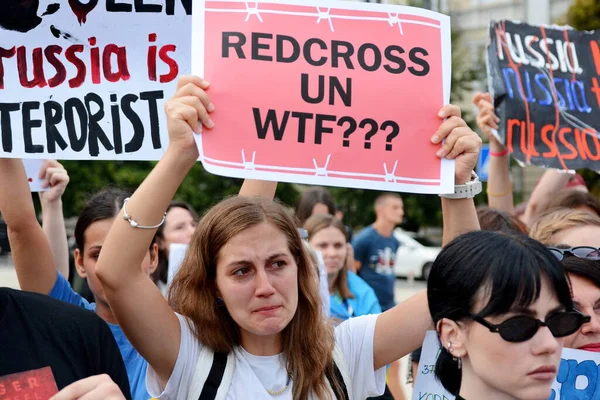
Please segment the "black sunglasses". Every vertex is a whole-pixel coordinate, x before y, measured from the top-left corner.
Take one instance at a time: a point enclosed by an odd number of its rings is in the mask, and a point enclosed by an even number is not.
[[[576,311],[565,311],[556,313],[547,318],[545,322],[533,317],[523,315],[512,317],[497,325],[492,324],[487,321],[481,316],[469,313],[471,318],[475,321],[488,328],[491,332],[498,333],[505,341],[512,342],[523,342],[532,338],[542,326],[548,327],[554,337],[561,338],[573,334],[585,323],[590,322],[591,317]]]
[[[559,260],[557,261],[561,261],[567,256],[573,256],[584,259],[591,260],[600,260],[600,248],[591,247],[587,246],[577,246],[579,247],[563,248],[556,248],[552,247],[548,249],[552,252],[551,253]]]

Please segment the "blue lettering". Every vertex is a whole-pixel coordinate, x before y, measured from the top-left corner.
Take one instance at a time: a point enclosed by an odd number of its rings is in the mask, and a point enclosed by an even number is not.
[[[527,101],[530,102],[536,102],[536,100],[533,96],[531,85],[531,81],[529,73],[529,71],[526,71],[525,74],[525,80],[527,95]]]
[[[539,100],[539,104],[546,106],[552,104],[553,102],[551,91],[545,86],[544,81],[549,83],[549,82],[546,76],[542,73],[537,73],[534,78],[536,83],[537,83],[539,88],[543,90],[546,95],[546,99],[543,100]]]
[[[583,81],[576,80],[571,82],[571,87],[573,92],[576,108],[581,112],[590,113],[592,109],[587,103],[585,89]],[[578,103],[580,98],[582,100],[583,104]],[[579,96],[578,94],[579,91]]]

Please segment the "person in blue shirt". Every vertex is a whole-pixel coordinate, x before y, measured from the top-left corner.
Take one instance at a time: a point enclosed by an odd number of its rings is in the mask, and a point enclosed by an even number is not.
[[[347,269],[345,262],[348,250],[346,229],[342,222],[333,216],[326,214],[318,214],[312,216],[306,221],[304,226],[309,236],[309,243],[314,250],[321,252],[326,269],[330,295],[330,313],[331,317],[344,321],[350,318],[363,315],[381,313],[381,309],[374,291],[359,277]]]
[[[395,282],[394,266],[396,254],[400,244],[393,234],[395,227],[403,222],[404,210],[402,198],[397,193],[385,193],[376,198],[375,205],[376,220],[373,224],[363,229],[355,235],[351,243],[354,251],[355,269],[360,277],[375,291],[383,312],[393,308],[396,304],[394,296]],[[391,389],[396,399],[405,398],[400,385],[400,361],[390,364],[389,372]]]
[[[94,312],[108,324],[117,343],[127,371],[132,398],[136,400],[146,400],[150,398],[145,385],[147,363],[132,345],[123,332],[116,319],[105,296],[101,285],[95,274],[95,265],[103,245],[104,240],[129,193],[118,189],[106,189],[92,196],[79,216],[75,229],[76,249],[74,253],[76,271],[82,278],[86,279],[96,302],[89,302],[73,290],[63,273],[57,271],[55,259],[44,256],[27,246],[32,236],[42,231],[34,213],[18,213],[27,204],[33,205],[23,164],[20,160],[15,160],[10,168],[5,168],[2,179],[12,181],[11,187],[23,186],[22,190],[2,193],[3,214],[14,210],[12,214],[18,216],[10,221],[9,232],[17,275],[22,290],[43,294],[78,306]],[[158,246],[153,242],[148,250],[140,268],[149,276],[158,266]],[[48,185],[52,186],[56,181],[50,170],[47,175]]]

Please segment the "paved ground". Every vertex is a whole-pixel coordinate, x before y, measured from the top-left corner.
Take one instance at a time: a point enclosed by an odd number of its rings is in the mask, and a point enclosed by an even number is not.
[[[0,255],[0,286],[5,287],[9,287],[18,289],[19,287],[15,272],[10,257],[6,255]],[[417,281],[412,283],[405,280],[396,280],[396,298],[398,302],[406,299],[417,292],[425,288],[426,286],[424,282]],[[406,358],[402,360],[402,368],[401,372],[403,376],[401,381],[405,382],[407,374],[407,360]],[[411,387],[405,386],[406,399],[409,400],[412,393]]]

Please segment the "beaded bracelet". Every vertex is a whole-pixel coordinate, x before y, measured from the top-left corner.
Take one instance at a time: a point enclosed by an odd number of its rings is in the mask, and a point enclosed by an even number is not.
[[[161,226],[165,221],[167,213],[165,212],[160,223],[156,225],[150,226],[139,225],[139,223],[132,219],[128,213],[126,207],[127,202],[131,199],[130,198],[126,198],[123,203],[123,219],[129,222],[129,223],[132,228],[147,229],[155,229]]]

